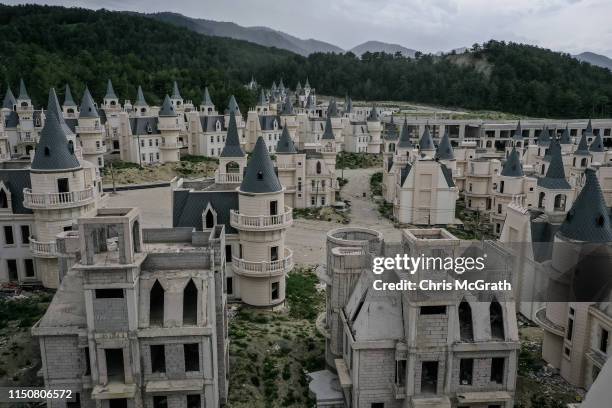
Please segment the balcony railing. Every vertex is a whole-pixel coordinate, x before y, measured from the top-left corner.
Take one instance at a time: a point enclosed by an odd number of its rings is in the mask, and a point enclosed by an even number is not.
[[[234,210],[230,210],[230,224],[235,228],[243,230],[268,230],[281,228],[285,228],[291,225],[293,221],[292,212],[292,208],[286,206],[282,214],[265,216],[265,215],[254,216],[244,215]]]
[[[280,169],[289,170],[294,169],[296,168],[296,164],[293,162],[277,162],[277,168]]]
[[[78,206],[93,201],[95,189],[92,186],[84,190],[74,191],[59,193],[34,193],[28,188],[24,189],[24,207],[32,209],[41,209],[68,208]]]
[[[104,127],[100,125],[96,126],[76,126],[75,128],[75,132],[79,134],[84,133],[99,133],[104,131]]]
[[[217,173],[216,176],[216,182],[219,183],[241,183],[242,181],[242,174],[240,173]]]
[[[178,124],[166,124],[158,123],[157,128],[158,126],[158,130],[167,130],[169,131],[174,130],[179,131],[180,129],[180,125]]]
[[[283,258],[275,261],[269,261],[255,262],[249,261],[233,256],[232,259],[232,265],[235,272],[240,275],[247,276],[256,277],[260,276],[264,277],[282,275],[287,273],[294,267],[293,258],[293,253],[289,248],[285,248],[285,253]]]
[[[34,256],[43,257],[56,257],[57,251],[56,244],[54,241],[48,242],[36,241],[33,237],[29,237],[30,246],[30,250]]]
[[[326,153],[331,153],[336,152],[336,148],[334,145],[333,147],[329,146],[322,146],[320,151]]]
[[[82,153],[87,154],[101,154],[105,153],[107,150],[106,144],[98,147],[97,146],[93,147],[83,147],[82,149]]]

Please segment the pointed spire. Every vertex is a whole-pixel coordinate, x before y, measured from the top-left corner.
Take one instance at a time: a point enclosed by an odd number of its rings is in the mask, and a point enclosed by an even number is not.
[[[445,132],[436,151],[435,157],[440,160],[455,160],[454,153],[450,140],[448,132],[448,128],[446,128]]]
[[[110,78],[107,82],[107,87],[106,94],[104,98],[105,99],[118,99],[118,98],[115,92]]]
[[[571,189],[570,185],[567,181],[565,177],[560,145],[555,136],[551,141],[549,149],[550,161],[545,177],[539,178],[536,185],[549,189],[558,190]]]
[[[205,106],[214,106],[209,93],[208,87],[205,87],[203,96],[202,105]]]
[[[297,152],[293,141],[289,133],[287,125],[285,126],[282,133],[280,138],[277,144],[276,153],[279,154],[296,154]]]
[[[410,139],[410,132],[407,121],[406,117],[405,116],[404,120],[400,134],[399,142],[397,146],[399,148],[406,148],[410,149],[414,147],[412,142]]]
[[[578,155],[582,156],[586,155],[590,155],[589,150],[587,139],[587,131],[583,132],[580,140],[576,150],[574,151],[574,155]]]
[[[601,132],[598,132],[593,141],[589,147],[589,151],[594,152],[605,152],[603,141],[601,136]]]
[[[9,86],[6,91],[5,96],[3,100],[2,108],[13,110],[15,105],[16,105],[16,100]]]
[[[322,136],[322,140],[335,140],[335,135],[334,137],[333,130],[331,120],[332,119],[328,116],[326,120],[326,122],[324,132]]]
[[[434,145],[433,140],[430,133],[428,123],[425,127],[425,130],[420,140],[419,141],[419,150],[421,151],[434,150]]]
[[[538,138],[537,143],[540,146],[547,146],[550,142],[550,134],[547,126],[545,125]]]
[[[291,104],[290,96],[288,94],[285,99],[285,101],[282,108],[281,115],[292,115],[294,114],[292,102]]]
[[[234,96],[235,95],[231,95],[228,105],[228,110],[230,113],[239,114],[240,112],[238,104]]]
[[[516,128],[512,138],[516,141],[522,141],[523,139],[522,130],[520,120],[519,120]]]
[[[134,106],[148,106],[148,105],[145,99],[142,89],[142,88],[139,84],[138,88],[136,100],[134,104]]]
[[[391,117],[390,122],[385,124],[385,139],[390,140],[395,140],[398,136],[397,129],[394,122],[394,118],[392,114]]]
[[[299,80],[298,82],[295,89],[296,89],[296,93],[300,94],[298,93],[302,90],[302,86]]]
[[[243,180],[238,192],[257,193],[264,193],[281,192],[283,188],[277,176],[274,166],[263,138],[259,136],[256,143],[245,171]]]
[[[20,79],[20,87],[19,94],[17,98],[19,100],[29,100],[30,98],[29,96],[24,82],[23,79]]]
[[[74,100],[72,95],[71,90],[68,84],[66,84],[65,89],[65,96],[63,106],[68,107],[75,107],[77,106],[75,101]]]
[[[584,132],[585,133],[589,136],[593,135],[592,124],[592,122],[590,118],[587,125],[587,126]]]
[[[311,94],[309,94],[307,98],[306,107],[306,109],[313,109],[317,106],[315,106],[313,98]]]
[[[225,145],[221,153],[221,157],[244,157],[245,154],[240,145],[236,120],[234,112],[230,112],[229,117],[229,121],[227,135]]]
[[[561,226],[559,231],[563,236],[577,241],[588,242],[612,242],[612,228],[606,204],[603,195],[595,170],[591,169],[585,169],[585,184],[566,216],[566,219]]]
[[[166,94],[161,108],[159,112],[159,117],[175,117],[178,115],[177,114],[169,96]]]
[[[267,104],[265,94],[263,89],[261,89],[259,97],[258,105],[260,106],[264,106]]]
[[[86,86],[84,94],[82,100],[80,108],[79,118],[98,118],[99,116],[93,99],[89,90],[87,86]]]
[[[307,76],[305,83],[304,88],[310,88],[309,80]]]
[[[31,167],[32,170],[48,171],[76,169],[80,167],[79,161],[74,154],[74,148],[70,146],[66,137],[66,130],[62,125],[60,106],[55,90],[52,88],[50,89],[45,121],[43,129],[41,130],[39,142],[37,145]]]
[[[327,117],[338,117],[338,113],[337,106],[335,100],[336,99],[332,99],[329,104],[328,107],[327,113]]]
[[[284,91],[285,89],[284,84],[282,78],[280,80],[279,87],[278,87],[280,91]]]
[[[560,138],[560,144],[565,145],[571,144],[572,142],[569,130],[567,124]]]
[[[182,99],[181,95],[180,94],[178,86],[177,81],[174,81],[173,86],[172,99]]]
[[[276,92],[277,90],[277,86],[275,81],[273,81],[273,83],[271,87],[272,92]]]
[[[345,113],[351,113],[353,109],[352,102],[352,101],[349,95],[347,94],[345,98]]]
[[[380,120],[378,110],[376,106],[377,105],[373,105],[367,118],[367,121],[370,122],[376,122]]]
[[[513,177],[520,177],[524,176],[524,174],[518,151],[513,146],[513,148],[506,160],[502,169],[501,174],[502,176]]]

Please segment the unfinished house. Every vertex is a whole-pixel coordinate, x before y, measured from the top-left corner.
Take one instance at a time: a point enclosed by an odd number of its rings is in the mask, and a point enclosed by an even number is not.
[[[69,270],[43,318],[31,330],[39,339],[43,365],[41,371],[46,386],[72,390],[81,406],[101,408],[137,407],[158,408],[172,407],[189,408],[218,407],[225,402],[227,393],[228,343],[224,288],[225,258],[223,225],[207,231],[198,231],[188,228],[141,230],[139,210],[132,208],[100,209],[92,216],[78,219],[78,230],[60,235],[57,241],[61,267]],[[48,407],[67,407],[66,401],[49,400]]]
[[[443,229],[404,229],[402,243],[383,243],[376,231],[358,230],[335,230],[328,234],[328,263],[319,272],[328,289],[325,320],[320,322],[319,328],[326,337],[326,361],[329,369],[311,373],[310,391],[315,395],[318,407],[392,408],[447,407],[513,407],[519,342],[513,294],[506,291],[420,291],[374,290],[376,279],[389,283],[398,283],[410,274],[400,270],[388,270],[381,275],[372,274],[372,257],[384,255],[392,257],[400,253],[416,256],[453,257],[488,253],[486,280],[510,278],[511,258],[493,242],[477,244],[462,242]],[[415,274],[420,278],[426,276],[436,282],[451,279],[449,272],[442,270],[419,271]]]

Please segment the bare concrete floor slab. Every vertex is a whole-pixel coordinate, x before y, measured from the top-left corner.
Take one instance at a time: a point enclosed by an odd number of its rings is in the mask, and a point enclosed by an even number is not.
[[[376,205],[369,197],[369,180],[371,175],[381,169],[370,168],[364,169],[344,170],[344,177],[350,181],[343,187],[342,198],[351,201],[350,226],[360,226],[378,230],[383,232],[386,241],[398,241],[402,238],[400,230],[395,228],[391,222],[379,215]],[[143,221],[143,227],[172,227],[170,187],[126,191],[122,191],[110,195],[108,207],[119,207],[134,206],[140,208]],[[294,261],[299,264],[321,264],[324,260],[325,235],[328,231],[342,226],[342,224],[324,221],[297,219],[287,233],[287,243],[294,251]],[[362,197],[365,191],[367,197]]]

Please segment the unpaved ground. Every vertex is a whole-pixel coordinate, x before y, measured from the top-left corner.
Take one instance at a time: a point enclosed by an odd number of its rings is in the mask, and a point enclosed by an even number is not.
[[[342,198],[351,200],[351,208],[348,214],[350,221],[348,226],[356,226],[372,228],[383,232],[386,241],[401,241],[401,231],[395,228],[389,220],[382,217],[378,212],[376,205],[369,197],[369,177],[379,169],[375,168],[361,169],[344,170],[344,177],[350,181],[342,188]],[[111,195],[109,201],[109,207],[116,207],[135,206],[141,209],[144,228],[157,226],[168,227],[172,226],[170,187],[163,187],[150,189],[123,191]],[[297,218],[287,232],[287,245],[294,250],[294,259],[296,263],[307,264],[319,264],[325,257],[325,238],[328,231],[345,225],[335,222],[301,219]],[[365,192],[367,197],[362,197]]]
[[[141,168],[113,168],[115,185],[120,185],[141,184],[159,181],[168,181],[177,176],[181,177],[198,178],[204,177],[212,175],[217,167],[217,163],[206,161],[198,162],[183,161],[176,163],[168,163],[160,165],[148,166]],[[106,168],[103,175],[103,183],[104,187],[111,187],[113,182],[113,174],[111,174],[110,168]]]
[[[231,306],[230,321],[230,385],[228,406],[235,408],[252,408],[309,407],[313,404],[308,394],[308,381],[305,373],[324,369],[324,338],[315,328],[316,315],[323,310],[325,302],[323,293],[317,287],[318,280],[311,269],[296,267],[287,279],[287,308],[280,311],[272,311],[236,306]]]

